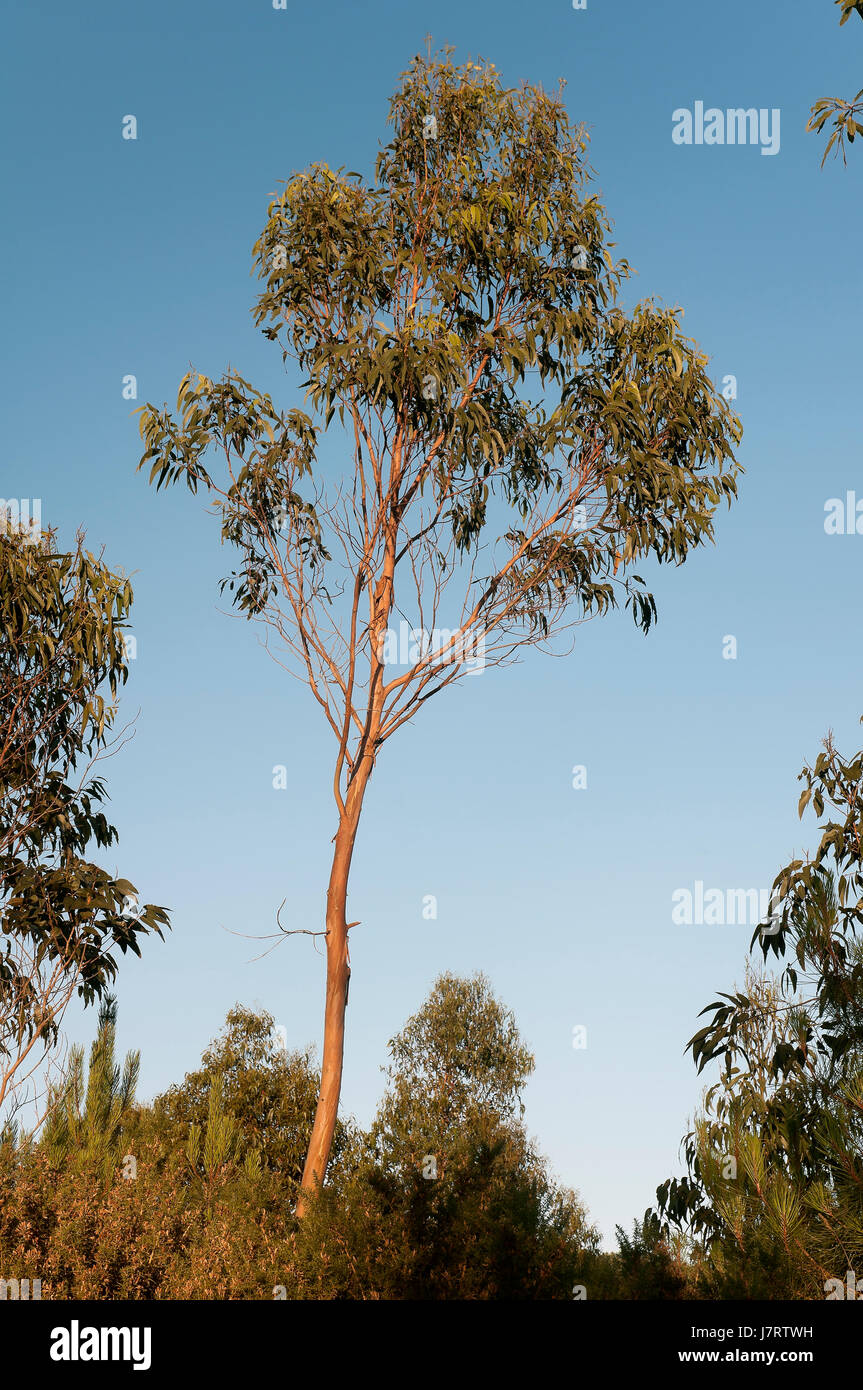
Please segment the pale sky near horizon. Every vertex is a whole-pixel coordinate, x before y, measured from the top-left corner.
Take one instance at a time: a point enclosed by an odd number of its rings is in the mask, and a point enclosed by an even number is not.
[[[350,891],[352,969],[343,1108],[368,1123],[380,1094],[387,1041],[420,1005],[438,973],[485,971],[536,1056],[525,1121],[559,1178],[578,1190],[608,1243],[653,1201],[656,1186],[679,1168],[678,1148],[703,1086],[683,1049],[706,1003],[742,980],[751,927],[674,922],[672,895],[697,883],[724,893],[768,887],[781,864],[818,839],[813,820],[797,821],[798,772],[831,727],[841,749],[859,749],[863,693],[859,621],[863,535],[826,534],[828,499],[862,495],[859,234],[863,148],[819,169],[825,138],[804,131],[810,105],[821,96],[851,97],[863,84],[863,24],[826,0],[730,0],[710,7],[685,0],[592,0],[578,12],[565,0],[296,5],[275,11],[270,0],[156,0],[144,8],[94,2],[83,15],[54,1],[6,11],[6,225],[3,497],[41,497],[43,519],[66,541],[83,525],[90,545],[134,575],[137,656],[122,707],[127,718],[140,709],[134,741],[105,766],[120,843],[110,863],[172,914],[173,932],[120,965],[118,1044],[142,1049],[140,1096],[148,1098],[194,1067],[234,1001],[268,1008],[294,1048],[321,1041],[324,969],[310,939],[299,936],[252,964],[262,946],[231,933],[267,934],[284,897],[294,926],[321,924],[332,833],[332,738],[310,694],[268,659],[249,624],[225,613],[217,582],[233,565],[203,500],[178,489],[157,495],[140,473],[136,405],[171,402],[189,364],[216,378],[230,365],[288,406],[303,404],[252,321],[251,250],[279,181],[315,161],[371,173],[397,77],[425,40],[493,61],[507,84],[566,82],[567,109],[590,129],[595,186],[615,226],[616,251],[637,270],[626,294],[684,306],[684,329],[708,354],[716,383],[733,374],[744,432],[739,502],[717,518],[717,543],[653,580],[660,623],[646,638],[623,613],[581,627],[572,654],[558,660],[529,651],[520,665],[473,678],[435,700],[384,749],[366,804]],[[779,148],[674,143],[673,112],[701,108],[780,110]],[[71,1036],[89,1040],[96,1019],[73,1016]],[[137,376],[138,401],[122,399],[125,375]],[[288,767],[288,789],[273,790],[272,768]],[[121,136],[127,113],[138,118],[136,141]],[[587,788],[572,788],[574,765],[587,766]],[[422,918],[426,895],[438,898],[437,920]],[[723,659],[726,637],[737,638],[737,659]]]

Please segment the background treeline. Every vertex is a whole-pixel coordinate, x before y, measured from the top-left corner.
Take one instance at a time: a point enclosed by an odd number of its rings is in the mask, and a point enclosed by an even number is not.
[[[556,1185],[521,1123],[521,1092],[534,1064],[511,1018],[481,976],[467,981],[443,975],[422,1008],[392,1042],[385,1090],[370,1130],[341,1122],[331,1179],[301,1223],[294,1214],[319,1082],[308,1053],[283,1051],[268,1015],[237,1007],[229,1013],[224,1031],[204,1054],[201,1067],[147,1106],[134,1101],[138,1056],[115,1060],[113,1003],[104,1006],[88,1062],[76,1051],[38,1140],[7,1131],[0,1149],[0,1270],[7,1276],[42,1278],[42,1298],[572,1298],[577,1284],[611,1288],[614,1272],[576,1194]]]

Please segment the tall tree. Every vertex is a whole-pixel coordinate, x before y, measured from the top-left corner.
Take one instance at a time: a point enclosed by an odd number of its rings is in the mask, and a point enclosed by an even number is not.
[[[613,261],[606,212],[589,186],[585,135],[570,122],[562,98],[529,86],[507,90],[491,63],[454,64],[448,49],[440,59],[415,57],[390,103],[391,140],[378,154],[373,181],[317,164],[289,179],[254,250],[263,288],[254,313],[263,333],[302,369],[313,414],[280,408],[231,370],[219,382],[191,371],[180,383],[176,415],[147,404],[139,420],[151,482],[205,488],[221,517],[222,537],[239,547],[243,563],[225,583],[241,611],[266,623],[284,661],[295,658],[336,739],[333,787],[337,820],[325,918],[327,974],[321,1087],[303,1186],[312,1190],[325,1176],[338,1111],[350,966],[346,901],[351,862],[366,791],[381,748],[430,698],[482,662],[491,666],[577,622],[624,604],[645,632],[656,614],[654,601],[634,567],[644,557],[677,565],[713,534],[712,515],[736,493],[738,423],[706,374],[706,359],[680,331],[679,312],[645,302],[624,313],[617,300],[628,266]],[[327,482],[315,463],[318,439],[337,413],[346,460],[343,474]],[[389,624],[410,617],[414,644],[401,670],[394,660]],[[209,460],[212,449],[223,455],[219,472]]]
[[[76,991],[86,1006],[104,997],[116,974],[118,952],[140,952],[139,938],[168,924],[166,911],[153,905],[138,906],[135,888],[85,857],[91,846],[107,850],[118,836],[101,809],[108,796],[103,778],[91,775],[95,762],[110,749],[119,691],[128,674],[123,638],[132,599],[130,582],[87,551],[80,535],[71,551],[59,552],[49,532],[35,537],[8,525],[0,535],[0,990],[0,1107],[19,1103],[24,1083],[56,1041],[64,1011]]]

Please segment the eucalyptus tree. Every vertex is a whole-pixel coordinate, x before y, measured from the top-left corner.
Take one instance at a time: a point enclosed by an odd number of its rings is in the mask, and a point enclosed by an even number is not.
[[[0,1107],[20,1105],[26,1082],[57,1042],[64,1011],[77,992],[86,1006],[104,998],[115,977],[121,952],[140,953],[139,939],[168,925],[167,912],[154,905],[138,906],[135,887],[87,857],[94,850],[107,851],[118,836],[103,812],[108,793],[104,779],[93,774],[94,765],[117,745],[113,731],[120,689],[129,674],[123,637],[133,596],[129,580],[86,550],[80,535],[71,549],[60,551],[51,532],[34,535],[6,526],[0,535]]]
[[[624,312],[619,293],[629,267],[611,256],[610,223],[591,185],[584,132],[571,124],[562,97],[529,85],[508,90],[489,62],[455,65],[450,51],[413,59],[389,104],[392,138],[379,152],[371,178],[317,164],[291,177],[273,201],[254,258],[262,287],[253,314],[262,331],[304,373],[308,411],[281,407],[231,369],[217,381],[192,370],[180,383],[176,410],[142,407],[143,466],[158,488],[179,482],[206,491],[220,516],[222,538],[239,548],[240,565],[224,582],[241,612],[264,623],[283,660],[307,682],[335,739],[332,786],[337,818],[324,928],[327,974],[321,1088],[304,1176],[305,1190],[323,1181],[337,1118],[349,974],[348,877],[366,791],[382,746],[433,697],[479,665],[500,665],[525,646],[541,645],[568,625],[623,605],[646,632],[655,616],[655,602],[635,566],[644,557],[677,565],[713,535],[713,513],[736,494],[738,422],[707,376],[706,358],[680,330],[680,311],[645,301]],[[399,616],[415,638],[402,669],[393,659],[391,621]],[[334,478],[318,460],[319,439],[335,430],[343,461]]]
[[[716,1268],[751,1291],[754,1279],[764,1278],[773,1295],[820,1297],[849,1269],[860,1268],[863,1257],[863,749],[844,757],[829,736],[813,765],[803,767],[799,814],[811,806],[820,822],[821,836],[815,852],[786,864],[773,882],[778,907],[771,932],[757,930],[752,941],[785,964],[779,977],[762,979],[750,973],[744,990],[721,995],[703,1011],[709,1020],[688,1044],[700,1071],[714,1059],[724,1062],[720,1080],[706,1093],[704,1113],[686,1143],[687,1177],[667,1181],[657,1192],[663,1216],[680,1227],[688,1226],[708,1244]]]

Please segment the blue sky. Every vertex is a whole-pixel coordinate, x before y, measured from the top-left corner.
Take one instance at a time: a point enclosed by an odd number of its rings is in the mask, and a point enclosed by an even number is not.
[[[565,82],[569,114],[589,126],[596,187],[615,225],[616,248],[638,272],[627,293],[684,306],[684,329],[708,352],[715,381],[734,374],[744,432],[740,502],[719,518],[716,544],[654,580],[660,625],[645,638],[624,615],[582,626],[570,657],[537,655],[446,692],[385,748],[367,800],[350,889],[352,975],[343,1107],[367,1122],[380,1093],[387,1041],[421,1003],[438,972],[485,970],[538,1059],[527,1097],[527,1122],[561,1179],[579,1190],[607,1239],[651,1203],[656,1185],[671,1173],[701,1086],[683,1049],[714,992],[742,979],[749,927],[674,925],[671,893],[700,881],[723,889],[762,887],[816,832],[796,820],[797,772],[830,727],[847,750],[861,746],[860,536],[824,534],[825,501],[862,488],[859,231],[863,150],[819,169],[823,139],[804,132],[809,107],[819,96],[852,96],[863,83],[863,25],[824,0],[731,0],[707,7],[687,0],[592,0],[579,12],[567,0],[297,5],[275,12],[269,0],[87,5],[85,15],[53,2],[7,12],[5,317],[3,496],[41,497],[43,520],[67,540],[84,525],[91,546],[134,575],[137,657],[123,703],[127,719],[139,711],[134,741],[106,766],[120,842],[115,865],[150,900],[171,908],[175,930],[120,970],[120,1046],[142,1048],[141,1095],[150,1097],[193,1066],[235,1000],[268,1008],[296,1047],[321,1038],[324,969],[309,938],[297,937],[255,964],[260,945],[230,933],[269,933],[283,897],[294,926],[320,927],[333,829],[331,736],[309,694],[268,659],[249,624],[224,612],[217,582],[232,566],[203,502],[178,491],[157,495],[139,473],[136,404],[171,401],[188,364],[216,377],[230,364],[288,406],[302,403],[252,321],[251,250],[279,181],[316,160],[370,172],[397,77],[425,40],[493,61],[508,84]],[[693,105],[780,109],[781,149],[673,144],[672,112]],[[288,766],[288,790],[272,789],[273,765]],[[71,1035],[88,1039],[93,1020],[73,1016]],[[121,397],[127,373],[138,377],[138,402]],[[120,138],[126,114],[137,116],[138,140]],[[573,765],[587,765],[587,789],[572,789]],[[424,895],[438,897],[438,919],[422,919]],[[737,637],[737,660],[722,659],[725,636]],[[587,1028],[587,1048],[572,1048],[576,1026]]]

